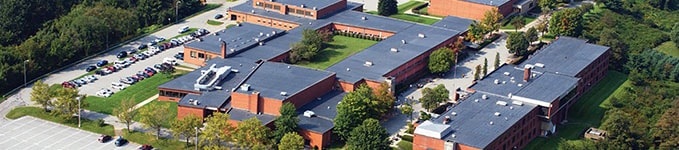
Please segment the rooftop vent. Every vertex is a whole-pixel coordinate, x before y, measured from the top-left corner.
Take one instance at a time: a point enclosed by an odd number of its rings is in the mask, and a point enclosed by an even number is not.
[[[292,67],[288,65],[287,68],[290,69]]]
[[[317,7],[312,7],[313,10],[317,10]]]
[[[236,50],[233,48],[231,48],[230,51],[233,52]]]
[[[272,31],[272,35],[276,35],[278,33],[276,31]]]
[[[346,68],[347,73],[349,70],[350,72],[350,68]]]
[[[300,5],[301,8],[305,8],[305,5],[303,4]]]
[[[495,84],[499,84],[500,83],[498,79],[495,79],[494,82]]]
[[[423,33],[419,33],[418,36],[420,38],[425,38],[425,34]]]
[[[244,91],[249,91],[250,85],[248,84],[244,84],[242,85],[241,86],[241,90]]]
[[[239,23],[236,24],[237,28],[238,27],[242,25]],[[253,11],[254,11],[254,10],[253,9]]]
[[[261,32],[259,34],[260,37],[264,35],[263,34],[265,33]]]
[[[452,112],[451,115],[456,116],[458,114],[456,112]]]
[[[443,119],[443,124],[448,124],[450,121],[450,116],[445,116],[444,121]]]
[[[513,98],[512,97],[512,93],[509,93],[508,96],[509,99]]]
[[[365,62],[364,66],[368,66],[368,67],[373,65],[373,62],[371,61],[365,61]]]
[[[263,42],[259,42],[259,46],[261,46],[265,44]]]
[[[280,95],[283,96],[287,96],[287,92],[280,92]]]
[[[401,40],[402,44],[407,44],[405,40]]]
[[[479,102],[479,99],[475,99],[474,102]]]
[[[451,137],[454,138],[457,136],[454,134],[452,134]]]
[[[390,51],[393,52],[398,52],[398,49],[396,48],[391,48]]]
[[[269,35],[267,32],[266,37],[270,37],[270,33]]]
[[[253,13],[254,15],[255,11],[254,9],[250,11],[252,12],[250,13]]]
[[[496,104],[499,105],[503,106],[507,106],[507,102],[503,101],[497,101]]]
[[[513,101],[512,104],[520,106],[524,105],[523,104],[523,102],[519,101]]]
[[[363,20],[367,20],[366,16],[362,16],[361,19]]]
[[[509,76],[511,74],[509,72],[505,72],[503,73],[505,76]]]
[[[309,117],[310,118],[314,116],[316,114],[314,112],[310,110],[306,110],[303,114],[305,117]]]
[[[518,87],[522,87],[524,85],[522,84],[517,84]]]
[[[534,66],[537,67],[544,68],[545,66],[545,64],[541,63],[535,63]]]
[[[232,72],[237,73],[240,71],[236,69],[231,69]]]
[[[502,114],[499,112],[495,112],[494,115],[496,116],[500,116]]]
[[[512,110],[513,110],[513,106],[510,106],[509,109]]]
[[[485,95],[482,95],[482,99],[486,100],[487,99],[488,99],[487,95],[483,94]]]
[[[188,103],[192,105],[198,105],[199,103],[199,101],[197,100],[191,99],[190,98]]]
[[[491,125],[495,124],[491,121],[491,122],[488,123]]]
[[[222,39],[223,38],[218,38],[218,42],[219,40],[221,43]]]
[[[259,42],[261,40],[258,38],[253,39],[257,42]]]

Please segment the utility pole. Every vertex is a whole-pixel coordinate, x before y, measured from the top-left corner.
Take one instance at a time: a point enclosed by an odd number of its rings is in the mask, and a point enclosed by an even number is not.
[[[175,11],[176,9],[175,18],[175,22],[179,21],[178,20],[178,10],[179,4],[182,2],[178,0],[176,3],[175,8],[176,8]]]
[[[78,100],[78,128],[82,127],[81,126],[81,107],[80,109],[81,105],[81,98],[79,95],[78,97],[76,97],[77,102]]]
[[[194,142],[195,146],[195,150],[198,150],[198,127],[195,127],[195,144]]]
[[[23,86],[25,89],[27,82],[27,77],[26,79],[27,74],[27,70],[26,63],[27,63],[31,60],[25,60],[23,64],[24,72],[23,71],[24,75],[24,82]]]

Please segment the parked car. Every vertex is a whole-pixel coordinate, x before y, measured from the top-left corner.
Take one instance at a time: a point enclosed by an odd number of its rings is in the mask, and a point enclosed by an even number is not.
[[[126,78],[122,78],[119,80],[122,84],[123,83],[130,85],[134,84],[134,81],[125,77]]]
[[[149,76],[149,77],[154,75],[156,73],[148,70],[146,70],[143,72]]]
[[[178,63],[176,59],[167,57],[163,59],[163,63],[171,64],[172,65],[176,65],[174,66],[178,65]]]
[[[107,65],[109,62],[106,60],[101,60],[97,62],[96,65],[97,67],[101,67]]]
[[[115,93],[113,91],[109,89],[104,88],[102,89],[96,93],[99,96],[105,97],[109,97]]]
[[[88,66],[85,70],[86,72],[90,72],[95,70],[97,67],[92,65],[90,66]]]
[[[105,75],[112,73],[112,71],[107,68],[105,68],[101,70],[104,76]]]
[[[188,26],[185,26],[181,27],[179,30],[178,28],[178,33],[180,33],[180,34],[188,31],[189,29],[189,27]]]
[[[166,40],[164,39],[166,38],[160,37],[154,40],[154,41],[158,43]]]
[[[87,84],[87,82],[83,80],[77,79],[73,79],[75,80],[71,80],[79,86]]]
[[[129,54],[125,51],[122,51],[117,54],[117,58],[123,58],[127,56]]]
[[[64,82],[61,84],[63,88],[75,88],[76,86],[76,85],[69,82]]]
[[[139,79],[131,77],[125,77],[128,79],[133,81],[133,83],[135,83],[139,81]]]
[[[112,88],[115,89],[122,90],[126,88],[122,83],[118,82],[112,82]]]
[[[129,50],[127,50],[128,55],[129,54],[133,54],[138,52],[138,50],[133,48]]]
[[[111,136],[104,134],[103,134],[97,139],[100,143],[104,143],[109,141],[113,138]]]
[[[112,72],[114,72],[118,71],[118,68],[114,66],[109,66],[107,69]]]
[[[135,57],[140,59],[143,60],[147,58],[148,58],[148,56],[142,53],[135,55]]]
[[[137,149],[139,150],[152,150],[153,148],[153,146],[146,144],[144,144]]]
[[[82,85],[78,83],[73,80],[71,81],[67,82],[73,85],[75,85],[75,87],[79,87]]]
[[[85,76],[80,79],[86,80],[86,81],[91,83],[95,81],[96,80],[98,79],[93,75],[87,75],[89,76]]]
[[[184,53],[178,53],[174,55],[174,59],[175,58],[179,60],[184,60]]]
[[[218,19],[223,18],[223,15],[222,14],[218,14],[214,16],[214,19]]]
[[[125,144],[126,142],[127,144],[127,140],[122,137],[123,136],[118,136],[114,143],[116,146],[121,146]]]
[[[152,46],[157,44],[158,42],[157,43],[154,39],[154,41],[152,41],[148,43],[147,42],[147,46]]]
[[[145,44],[141,44],[136,48],[139,50],[141,50],[147,48],[147,45]]]
[[[154,69],[150,67],[148,67],[144,69],[146,70],[144,71],[148,71],[154,73],[154,74],[158,72]]]

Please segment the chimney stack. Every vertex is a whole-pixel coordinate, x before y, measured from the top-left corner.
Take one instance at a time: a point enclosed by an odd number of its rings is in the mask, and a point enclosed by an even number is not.
[[[444,124],[448,124],[450,121],[450,116],[445,116],[445,117],[442,123]]]
[[[523,77],[524,82],[528,82],[530,80],[531,74],[531,67],[527,65],[527,66],[524,67],[524,79]]]
[[[221,41],[220,39],[221,45],[221,52],[222,58],[226,58],[226,54],[227,52],[226,47],[226,43],[225,41]]]

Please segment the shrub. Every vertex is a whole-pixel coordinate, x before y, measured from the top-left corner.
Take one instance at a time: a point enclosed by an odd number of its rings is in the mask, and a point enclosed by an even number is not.
[[[100,127],[102,127],[106,125],[104,120],[103,119],[99,119],[98,118],[97,123],[99,126]]]
[[[414,132],[414,125],[412,123],[408,123],[408,127],[406,131],[404,132],[411,134],[415,133]]]
[[[409,135],[401,135],[401,139],[403,139],[405,141],[413,142],[413,136]]]

